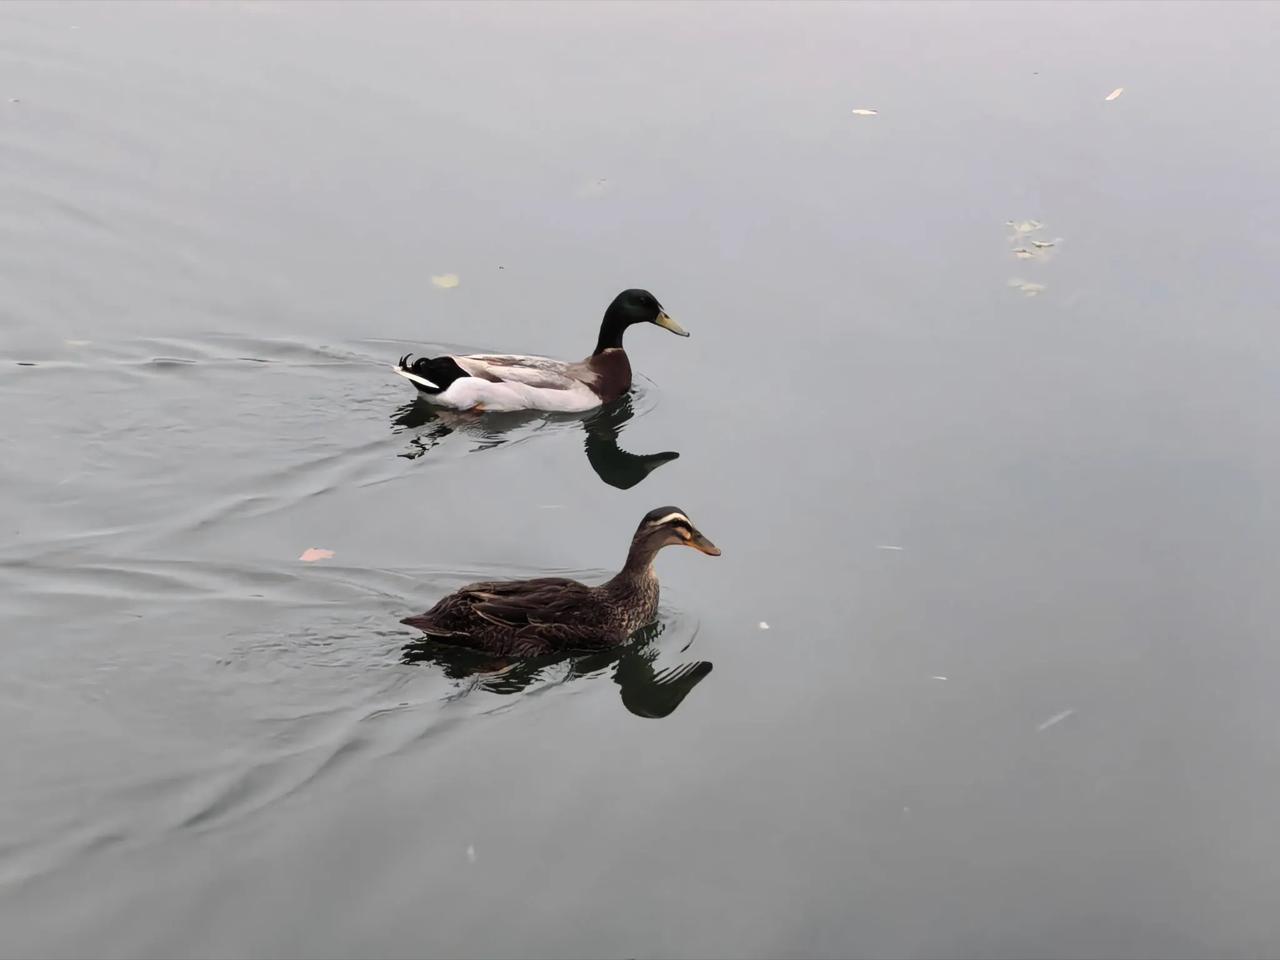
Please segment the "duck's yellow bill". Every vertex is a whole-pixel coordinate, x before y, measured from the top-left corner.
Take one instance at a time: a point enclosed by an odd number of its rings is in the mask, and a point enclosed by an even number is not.
[[[690,334],[680,325],[669,316],[665,311],[661,311],[653,322],[657,325],[673,333],[687,338]]]

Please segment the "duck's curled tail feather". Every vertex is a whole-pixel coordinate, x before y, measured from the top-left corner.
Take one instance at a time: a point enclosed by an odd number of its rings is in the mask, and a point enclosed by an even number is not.
[[[413,360],[411,354],[405,354],[393,368],[395,372],[414,383],[421,391],[431,394],[439,394],[457,379],[468,375],[456,362],[452,357],[445,356],[434,358],[423,357]]]

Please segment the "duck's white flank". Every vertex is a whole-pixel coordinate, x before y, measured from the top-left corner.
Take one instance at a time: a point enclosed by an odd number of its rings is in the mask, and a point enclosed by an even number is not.
[[[439,393],[421,393],[422,399],[431,404],[458,410],[471,410],[478,407],[485,411],[506,412],[525,410],[541,410],[551,412],[582,412],[599,406],[602,400],[586,383],[551,368],[550,362],[542,358],[508,358],[541,362],[539,366],[520,367],[510,363],[500,365],[486,363],[480,358],[454,357],[463,369],[480,368],[487,373],[504,378],[497,381],[475,376],[460,377]],[[410,371],[395,367],[396,372],[410,380],[436,390],[439,386]]]

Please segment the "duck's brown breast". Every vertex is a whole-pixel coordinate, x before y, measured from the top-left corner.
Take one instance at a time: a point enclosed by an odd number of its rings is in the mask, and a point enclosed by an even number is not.
[[[650,568],[643,576],[612,581],[608,587],[613,629],[623,638],[652,622],[656,618],[659,602],[659,581]]]
[[[592,388],[606,403],[621,396],[630,389],[632,381],[632,372],[628,357],[622,348],[610,348],[587,359],[586,364],[593,376]]]

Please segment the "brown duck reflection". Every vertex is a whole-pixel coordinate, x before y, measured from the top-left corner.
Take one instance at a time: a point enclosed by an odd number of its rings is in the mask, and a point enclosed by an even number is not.
[[[663,718],[672,714],[694,687],[712,671],[712,663],[695,660],[660,670],[654,667],[659,653],[654,642],[663,629],[659,623],[639,631],[627,645],[587,654],[565,654],[526,659],[508,658],[424,639],[409,642],[402,649],[402,663],[429,663],[441,668],[446,677],[464,682],[460,696],[477,689],[501,695],[520,693],[534,683],[552,681],[549,676],[565,665],[569,671],[555,682],[567,683],[597,674],[612,667],[612,680],[618,686],[622,703],[631,714],[646,718]]]
[[[411,460],[424,456],[455,432],[470,434],[478,443],[474,449],[481,450],[498,446],[512,439],[518,429],[549,418],[548,414],[534,411],[502,414],[470,414],[442,409],[420,401],[414,401],[399,408],[391,420],[396,427],[418,431],[410,440],[410,449],[399,455]],[[605,484],[621,489],[631,489],[661,465],[677,458],[679,454],[673,451],[642,455],[633,454],[620,448],[618,442],[623,426],[635,416],[631,395],[626,395],[585,415],[549,415],[558,420],[577,419],[585,431],[584,448],[589,464]]]

